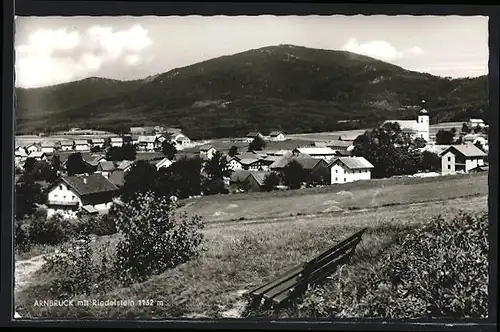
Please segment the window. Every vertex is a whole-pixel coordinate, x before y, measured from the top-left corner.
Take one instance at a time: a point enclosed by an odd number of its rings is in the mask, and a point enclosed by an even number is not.
[[[62,185],[60,185],[59,188],[61,191],[63,189]]]
[[[72,196],[72,200],[75,200],[75,196],[73,194]]]
[[[346,178],[344,178],[344,182],[346,182]]]
[[[451,157],[449,155],[448,160],[449,163],[451,161]]]
[[[449,168],[447,169],[451,169],[451,165],[446,166]]]
[[[338,173],[338,169],[336,169],[335,172]]]

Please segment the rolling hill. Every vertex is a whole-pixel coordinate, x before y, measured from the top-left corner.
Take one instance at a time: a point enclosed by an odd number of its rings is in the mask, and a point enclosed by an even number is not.
[[[91,78],[75,82],[34,89],[17,89],[17,133],[38,130],[57,130],[77,126],[91,126],[95,128],[121,130],[134,125],[163,125],[181,127],[192,138],[237,136],[252,130],[268,131],[276,129],[297,133],[361,128],[373,125],[387,118],[413,118],[418,110],[409,106],[417,105],[421,99],[427,100],[432,122],[461,121],[473,116],[483,117],[488,104],[487,75],[478,78],[450,79],[406,70],[391,64],[349,52],[313,49],[288,45],[281,45],[261,48],[209,60],[139,80],[125,82],[100,78]],[[352,123],[344,120],[359,120]]]

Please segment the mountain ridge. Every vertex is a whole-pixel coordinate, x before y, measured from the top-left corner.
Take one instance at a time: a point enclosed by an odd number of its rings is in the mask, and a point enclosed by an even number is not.
[[[386,118],[412,118],[414,113],[401,110],[402,106],[418,104],[424,98],[441,121],[448,120],[462,121],[469,116],[483,116],[488,103],[486,75],[475,78],[449,79],[425,73],[414,72],[386,62],[350,52],[315,49],[291,45],[279,45],[260,48],[215,58],[140,79],[126,81],[94,77],[48,87],[30,89],[16,88],[18,105],[16,115],[18,131],[53,130],[76,126],[87,126],[110,129],[146,124],[162,124],[181,127],[193,137],[207,137],[236,136],[250,130],[268,130],[276,129],[298,132],[352,129],[353,123],[337,124],[337,120],[357,120],[356,126],[371,125]]]

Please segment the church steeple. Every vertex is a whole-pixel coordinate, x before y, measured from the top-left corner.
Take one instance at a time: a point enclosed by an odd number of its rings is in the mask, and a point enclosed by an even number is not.
[[[425,100],[422,100],[421,103],[421,107],[420,114],[423,115],[425,114],[426,116],[428,113],[428,111],[426,109],[426,104]]]
[[[425,105],[425,100],[422,100],[421,105],[421,109],[419,113],[417,121],[419,128],[419,136],[427,141],[429,141],[429,115]]]

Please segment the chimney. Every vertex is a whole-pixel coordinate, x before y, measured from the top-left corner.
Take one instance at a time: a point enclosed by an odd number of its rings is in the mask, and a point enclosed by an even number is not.
[[[85,176],[83,179],[83,183],[86,184],[87,184],[87,179]]]

